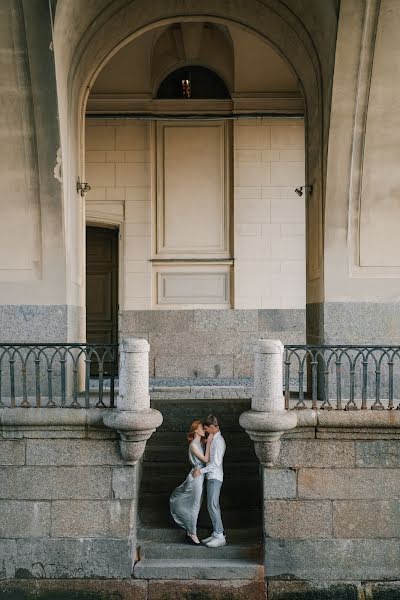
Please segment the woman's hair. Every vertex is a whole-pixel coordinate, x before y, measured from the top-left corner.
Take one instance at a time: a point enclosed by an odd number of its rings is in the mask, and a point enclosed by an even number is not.
[[[194,437],[195,437],[195,433],[200,424],[201,425],[202,425],[202,421],[200,420],[196,420],[191,424],[190,429],[187,435],[187,439],[189,442],[193,441]]]

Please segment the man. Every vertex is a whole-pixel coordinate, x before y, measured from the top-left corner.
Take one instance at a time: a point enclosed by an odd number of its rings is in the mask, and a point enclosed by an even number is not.
[[[203,424],[205,431],[213,434],[213,440],[211,444],[209,463],[204,467],[200,469],[196,469],[193,474],[195,477],[201,474],[206,474],[207,484],[207,505],[208,511],[213,527],[213,532],[211,536],[202,540],[206,546],[214,548],[226,545],[219,501],[223,478],[223,459],[226,447],[225,441],[220,431],[217,418],[213,415],[209,415]]]

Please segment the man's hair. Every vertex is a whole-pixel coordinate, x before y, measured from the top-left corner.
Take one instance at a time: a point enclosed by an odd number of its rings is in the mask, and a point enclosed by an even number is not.
[[[208,426],[213,426],[217,427],[219,426],[217,417],[213,415],[208,415],[206,419],[204,420],[203,425]]]

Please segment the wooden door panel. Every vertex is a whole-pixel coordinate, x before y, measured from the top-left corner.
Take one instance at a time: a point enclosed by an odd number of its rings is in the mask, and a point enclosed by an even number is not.
[[[113,289],[112,272],[101,272],[99,273],[87,273],[87,294],[86,299],[87,303],[87,307],[90,307],[90,321],[105,321],[112,322],[113,314]]]

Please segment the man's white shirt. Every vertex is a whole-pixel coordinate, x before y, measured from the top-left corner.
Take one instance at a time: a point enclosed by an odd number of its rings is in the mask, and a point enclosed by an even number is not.
[[[226,446],[224,438],[222,436],[220,431],[214,434],[213,440],[211,444],[210,455],[210,459],[208,464],[204,467],[200,469],[200,473],[206,474],[206,479],[216,479],[222,482],[223,480],[223,459],[225,452]]]

